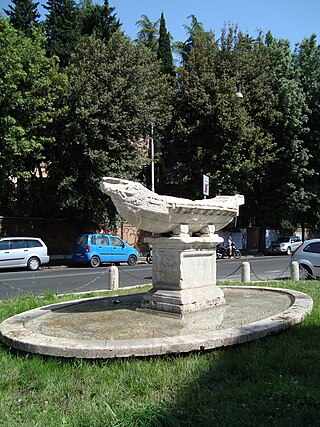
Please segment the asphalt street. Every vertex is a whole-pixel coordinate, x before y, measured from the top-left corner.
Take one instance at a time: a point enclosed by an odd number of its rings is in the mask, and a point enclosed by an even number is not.
[[[42,295],[49,291],[59,294],[62,293],[95,291],[107,289],[109,284],[109,266],[107,265],[94,269],[90,267],[79,267],[75,268],[62,265],[44,267],[34,272],[23,270],[0,270],[0,300],[31,294]],[[217,277],[218,281],[240,281],[242,264],[245,260],[250,263],[251,275],[251,281],[283,279],[290,277],[290,256],[243,257],[239,260],[229,259],[217,260]],[[152,266],[141,260],[134,268],[124,264],[119,267],[119,276],[120,288],[152,283]]]

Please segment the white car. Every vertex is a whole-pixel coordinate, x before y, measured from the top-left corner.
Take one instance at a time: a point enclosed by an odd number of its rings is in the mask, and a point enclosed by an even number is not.
[[[320,238],[317,239],[307,240],[299,245],[297,249],[292,252],[292,261],[298,261],[300,268],[300,279],[306,279],[311,278],[320,277]]]
[[[280,243],[280,251],[283,252],[287,253],[289,256],[302,242],[302,241],[300,237],[293,235],[295,236],[291,236],[289,240],[285,242]]]
[[[38,269],[40,265],[47,264],[49,261],[48,250],[46,245],[40,238],[32,237],[2,237],[0,240],[0,268],[13,268],[26,267],[30,270],[34,271]]]
[[[277,243],[276,249],[280,252],[285,253],[289,255],[291,255],[291,251],[292,253],[302,242],[301,238],[297,236],[292,236],[290,237],[280,237]]]
[[[299,246],[302,242],[301,238],[295,235],[294,235],[290,237],[279,237],[278,240],[272,242],[269,249],[270,252],[281,253],[285,253],[289,255]]]

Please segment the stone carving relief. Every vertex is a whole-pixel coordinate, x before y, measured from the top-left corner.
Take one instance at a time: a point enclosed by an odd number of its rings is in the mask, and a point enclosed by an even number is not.
[[[240,205],[244,204],[244,197],[241,195],[227,196],[218,196],[212,199],[192,200],[160,195],[149,190],[141,184],[127,180],[111,177],[103,177],[101,184],[101,190],[105,193],[110,196],[116,208],[121,216],[133,225],[145,231],[156,233],[168,233],[180,235],[190,233],[213,234],[214,230],[218,230],[226,226],[238,213]]]

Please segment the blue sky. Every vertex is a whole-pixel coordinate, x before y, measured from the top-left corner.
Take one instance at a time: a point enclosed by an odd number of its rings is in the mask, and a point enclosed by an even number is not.
[[[109,0],[109,5],[115,7],[115,11],[122,24],[122,28],[129,37],[135,38],[138,30],[136,23],[145,13],[152,21],[156,21],[164,11],[168,31],[172,34],[174,41],[186,41],[187,35],[184,26],[190,24],[188,16],[194,14],[199,21],[203,23],[205,30],[213,29],[218,38],[224,23],[237,24],[243,32],[247,32],[252,36],[256,36],[258,28],[265,32],[270,30],[274,37],[288,39],[291,43],[291,47],[313,33],[317,34],[318,43],[320,43],[320,0],[218,0]],[[9,0],[0,0],[0,11],[9,4]],[[40,4],[46,3],[40,0]]]

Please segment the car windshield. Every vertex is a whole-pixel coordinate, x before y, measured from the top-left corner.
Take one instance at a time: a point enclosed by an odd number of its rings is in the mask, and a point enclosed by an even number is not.
[[[288,237],[280,237],[278,240],[279,243],[282,243],[287,242],[291,239]]]
[[[88,237],[87,235],[81,235],[76,239],[74,244],[77,245],[87,245]]]

